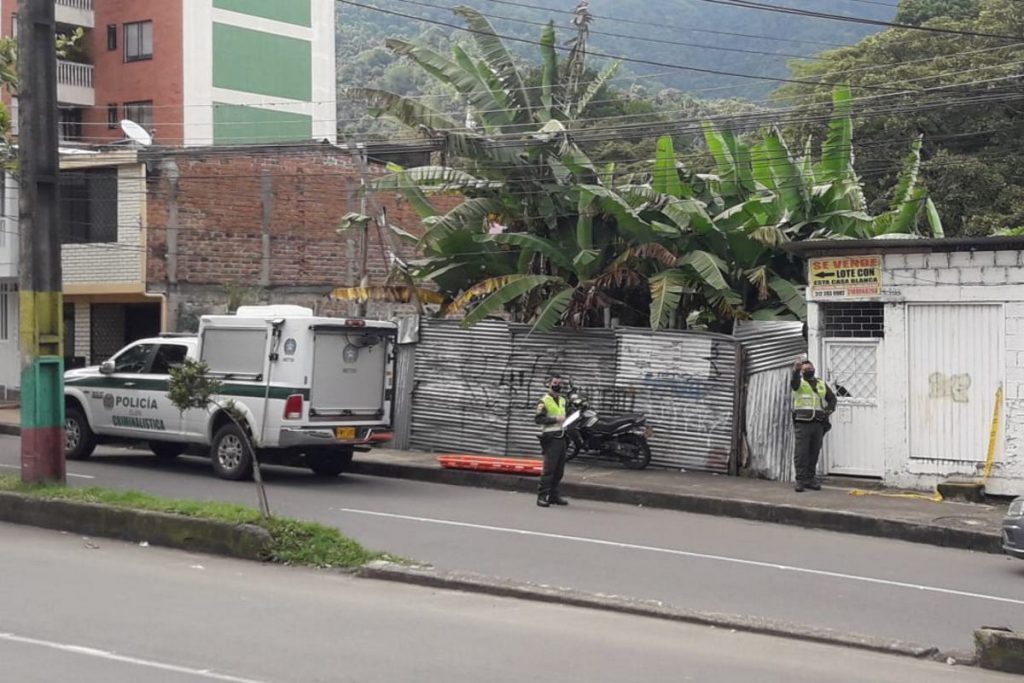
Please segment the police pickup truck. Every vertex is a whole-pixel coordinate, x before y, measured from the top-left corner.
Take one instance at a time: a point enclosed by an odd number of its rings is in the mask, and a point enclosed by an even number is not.
[[[223,478],[236,480],[251,477],[253,462],[244,439],[251,438],[261,462],[307,466],[317,475],[334,476],[344,471],[351,461],[354,449],[389,440],[393,405],[394,352],[397,329],[395,323],[313,316],[312,309],[293,306],[255,306],[239,308],[236,314],[203,316],[197,336],[164,336],[135,341],[100,366],[68,371],[65,375],[65,450],[67,459],[88,459],[99,441],[145,441],[157,458],[172,459],[188,450],[208,450],[215,472]],[[211,376],[222,382],[222,389],[207,409],[178,410],[167,398],[169,371],[189,357],[207,363]],[[233,404],[238,423],[226,412]]]

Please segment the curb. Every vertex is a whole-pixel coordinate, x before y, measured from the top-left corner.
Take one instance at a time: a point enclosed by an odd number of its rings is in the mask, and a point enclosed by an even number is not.
[[[608,485],[563,481],[561,489],[567,496],[583,499],[632,505],[818,529],[996,554],[1003,554],[1000,534],[873,517],[856,513],[784,504],[780,505],[751,500],[722,498],[683,493],[654,492]],[[349,473],[518,492],[536,492],[536,480],[512,475],[434,468],[421,466],[356,460],[350,466]]]
[[[252,525],[233,525],[228,523],[157,512],[133,510],[96,504],[34,497],[4,491],[0,496],[0,522],[19,524],[138,543],[145,542],[158,546],[257,561],[265,560],[269,554],[272,540],[268,530]]]
[[[358,577],[392,582],[592,609],[675,622],[681,622],[764,635],[860,649],[880,653],[923,659],[945,660],[947,656],[934,647],[839,632],[828,629],[805,627],[774,620],[684,609],[656,601],[644,601],[488,577],[472,573],[439,571],[428,567],[410,567],[379,561],[365,565],[356,572]]]

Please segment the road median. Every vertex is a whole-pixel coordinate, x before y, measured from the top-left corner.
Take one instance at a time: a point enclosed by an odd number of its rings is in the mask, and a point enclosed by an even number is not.
[[[263,528],[252,524],[238,524],[157,512],[118,508],[105,505],[62,500],[47,500],[23,494],[0,492],[0,521],[132,542],[145,542],[153,545],[251,560],[270,560],[273,542],[270,532]]]
[[[263,518],[255,508],[210,501],[170,500],[138,492],[97,488],[72,488],[21,484],[15,477],[0,476],[0,522],[29,525],[81,534],[237,558],[316,567],[351,569],[385,556],[365,548],[336,529],[314,523],[281,517]]]

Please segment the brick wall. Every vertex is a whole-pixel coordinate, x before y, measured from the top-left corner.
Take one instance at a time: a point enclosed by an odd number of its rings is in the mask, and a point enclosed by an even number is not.
[[[171,309],[216,310],[226,304],[228,289],[241,290],[248,298],[279,303],[322,298],[332,287],[358,285],[360,233],[337,234],[340,219],[347,213],[363,211],[359,195],[361,177],[357,162],[342,149],[323,147],[268,152],[259,150],[199,150],[171,155],[150,163],[151,175],[148,191],[147,289],[169,294]],[[406,259],[416,256],[410,247],[393,238],[383,240],[376,229],[371,227],[367,265],[371,283],[382,284],[389,271],[388,251],[393,248]],[[420,230],[420,220],[406,201],[397,194],[377,193],[366,205],[370,214],[376,205],[386,208],[389,221],[415,233]],[[370,177],[381,177],[387,171],[378,165],[370,165]],[[441,198],[439,207],[454,206],[455,198]]]
[[[883,284],[904,287],[946,285],[1015,285],[1024,283],[1024,252],[1008,250],[1004,251],[987,251],[915,254],[887,254],[884,259]]]

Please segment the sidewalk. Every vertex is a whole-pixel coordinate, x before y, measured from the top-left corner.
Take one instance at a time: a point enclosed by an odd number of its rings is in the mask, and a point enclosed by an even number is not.
[[[918,498],[893,497],[897,492],[874,489],[871,495],[851,495],[851,491],[864,486],[837,478],[825,479],[823,491],[796,493],[789,484],[752,479],[658,469],[631,471],[611,463],[569,463],[562,489],[568,497],[747,519],[1001,554],[1001,521],[1006,511],[1006,505],[982,505],[952,502],[934,502]],[[351,473],[464,486],[531,492],[537,489],[536,477],[442,469],[434,454],[383,449],[357,454]],[[0,434],[19,434],[20,411],[15,407],[0,407]]]

